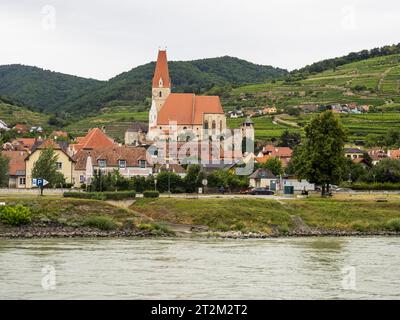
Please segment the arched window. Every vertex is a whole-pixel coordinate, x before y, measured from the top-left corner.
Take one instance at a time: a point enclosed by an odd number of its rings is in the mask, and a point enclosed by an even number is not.
[[[222,132],[223,128],[223,122],[221,119],[220,124],[220,129]]]
[[[162,92],[160,90],[159,95],[160,99],[162,96]]]
[[[215,130],[216,128],[216,122],[214,119],[212,122],[212,130]]]
[[[209,126],[209,124],[207,120],[205,120],[204,123],[204,129],[208,130]]]

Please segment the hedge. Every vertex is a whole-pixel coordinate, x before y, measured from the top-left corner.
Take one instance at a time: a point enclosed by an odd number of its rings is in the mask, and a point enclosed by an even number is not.
[[[118,192],[64,192],[63,197],[76,198],[87,199],[104,200],[122,200],[126,199],[135,198],[137,192],[133,191],[120,191]]]
[[[143,192],[144,199],[145,198],[158,198],[159,196],[159,192],[154,190],[147,190]]]
[[[343,187],[350,188],[354,190],[400,190],[400,183],[372,183],[356,182],[358,183],[349,184],[347,183],[342,185]]]

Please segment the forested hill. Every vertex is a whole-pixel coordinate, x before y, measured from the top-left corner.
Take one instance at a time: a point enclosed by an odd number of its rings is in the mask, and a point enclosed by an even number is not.
[[[10,99],[14,102],[31,108],[36,111],[52,112],[63,109],[63,104],[69,97],[73,96],[77,97],[91,90],[101,82],[96,80],[83,78],[50,71],[35,67],[20,65],[4,65],[0,67],[0,95]]]
[[[107,81],[100,81],[82,78],[49,71],[34,67],[19,65],[0,66],[0,94],[35,110],[50,113],[80,115],[96,114],[102,107],[112,105],[145,105],[146,100],[151,94],[151,81],[156,63],[152,62],[138,67],[117,76]],[[225,56],[225,57],[188,61],[169,62],[170,74],[175,92],[188,92],[203,93],[215,86],[234,85],[239,85],[247,83],[260,83],[267,80],[276,79],[288,74],[287,70],[266,66],[258,65],[236,58]]]

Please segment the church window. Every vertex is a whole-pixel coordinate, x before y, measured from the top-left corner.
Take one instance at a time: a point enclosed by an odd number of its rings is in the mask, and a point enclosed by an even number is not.
[[[214,119],[212,122],[212,129],[215,130],[216,128],[216,122]]]
[[[204,129],[208,130],[209,126],[208,122],[209,121],[205,120],[204,125]]]
[[[160,99],[162,96],[162,92],[160,90],[159,95]]]

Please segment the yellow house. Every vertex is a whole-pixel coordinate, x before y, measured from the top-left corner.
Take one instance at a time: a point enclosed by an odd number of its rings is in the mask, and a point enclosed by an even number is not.
[[[74,161],[63,149],[60,145],[49,139],[45,141],[35,149],[25,158],[26,172],[26,188],[32,188],[32,172],[34,165],[39,158],[43,150],[51,147],[54,151],[57,156],[57,170],[63,174],[65,179],[65,182],[74,184],[75,182],[73,178],[74,165]]]

